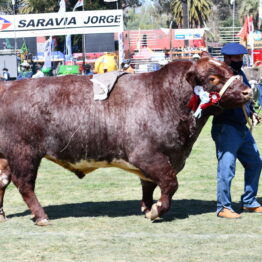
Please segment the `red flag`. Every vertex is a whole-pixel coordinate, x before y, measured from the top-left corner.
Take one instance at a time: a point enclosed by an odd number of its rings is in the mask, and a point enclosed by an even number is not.
[[[247,18],[246,16],[245,22],[239,33],[235,36],[238,37],[239,37],[244,40],[247,40],[247,37],[249,33],[254,31],[253,22],[253,18],[252,16],[248,16]]]
[[[239,37],[244,40],[247,40],[248,30],[248,19],[250,18],[246,17],[245,22],[243,26],[239,32],[236,36],[237,37]]]

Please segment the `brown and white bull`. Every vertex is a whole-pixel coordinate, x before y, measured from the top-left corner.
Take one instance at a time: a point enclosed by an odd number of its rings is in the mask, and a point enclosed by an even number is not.
[[[218,62],[210,58],[202,58],[198,62],[184,61],[176,61],[165,66],[160,70],[155,72],[139,74],[126,74],[119,79],[107,100],[101,101],[93,101],[93,94],[92,83],[87,76],[72,76],[43,78],[1,83],[0,92],[0,152],[4,158],[0,162],[0,220],[4,220],[3,201],[4,193],[7,186],[11,181],[15,184],[35,218],[38,225],[48,225],[48,218],[34,192],[36,178],[38,169],[42,158],[46,158],[72,171],[80,178],[97,168],[110,166],[122,168],[140,176],[143,194],[141,207],[147,218],[153,220],[169,210],[172,197],[178,187],[177,174],[183,167],[202,128],[215,107],[212,106],[205,110],[200,118],[195,118],[188,104],[193,94],[193,90],[196,85],[201,86],[208,92],[219,92],[226,82],[230,84],[219,101],[220,108],[230,108],[240,106],[250,99],[251,91],[238,79],[228,82],[233,75],[231,70],[223,63]],[[160,186],[161,196],[157,203],[153,204],[153,192],[156,186]]]

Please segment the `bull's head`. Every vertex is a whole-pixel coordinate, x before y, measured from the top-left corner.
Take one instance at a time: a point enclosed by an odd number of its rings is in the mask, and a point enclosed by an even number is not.
[[[224,63],[213,59],[209,57],[204,57],[193,64],[186,76],[187,81],[193,86],[191,87],[199,86],[203,87],[204,91],[211,92],[215,92],[220,93],[220,99],[219,104],[224,108],[228,109],[238,107],[250,100],[252,93],[250,88],[244,84],[240,76],[234,76],[231,68]]]

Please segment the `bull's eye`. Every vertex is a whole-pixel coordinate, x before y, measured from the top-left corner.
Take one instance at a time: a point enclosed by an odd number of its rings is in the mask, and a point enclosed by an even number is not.
[[[219,78],[220,77],[215,76],[211,75],[213,76],[208,77],[208,80],[211,85],[218,85],[220,81]]]

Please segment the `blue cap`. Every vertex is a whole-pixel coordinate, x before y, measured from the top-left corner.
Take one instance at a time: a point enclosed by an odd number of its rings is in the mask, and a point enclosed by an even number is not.
[[[221,53],[224,55],[237,55],[248,54],[248,52],[246,48],[242,45],[238,43],[226,43],[221,50]]]

